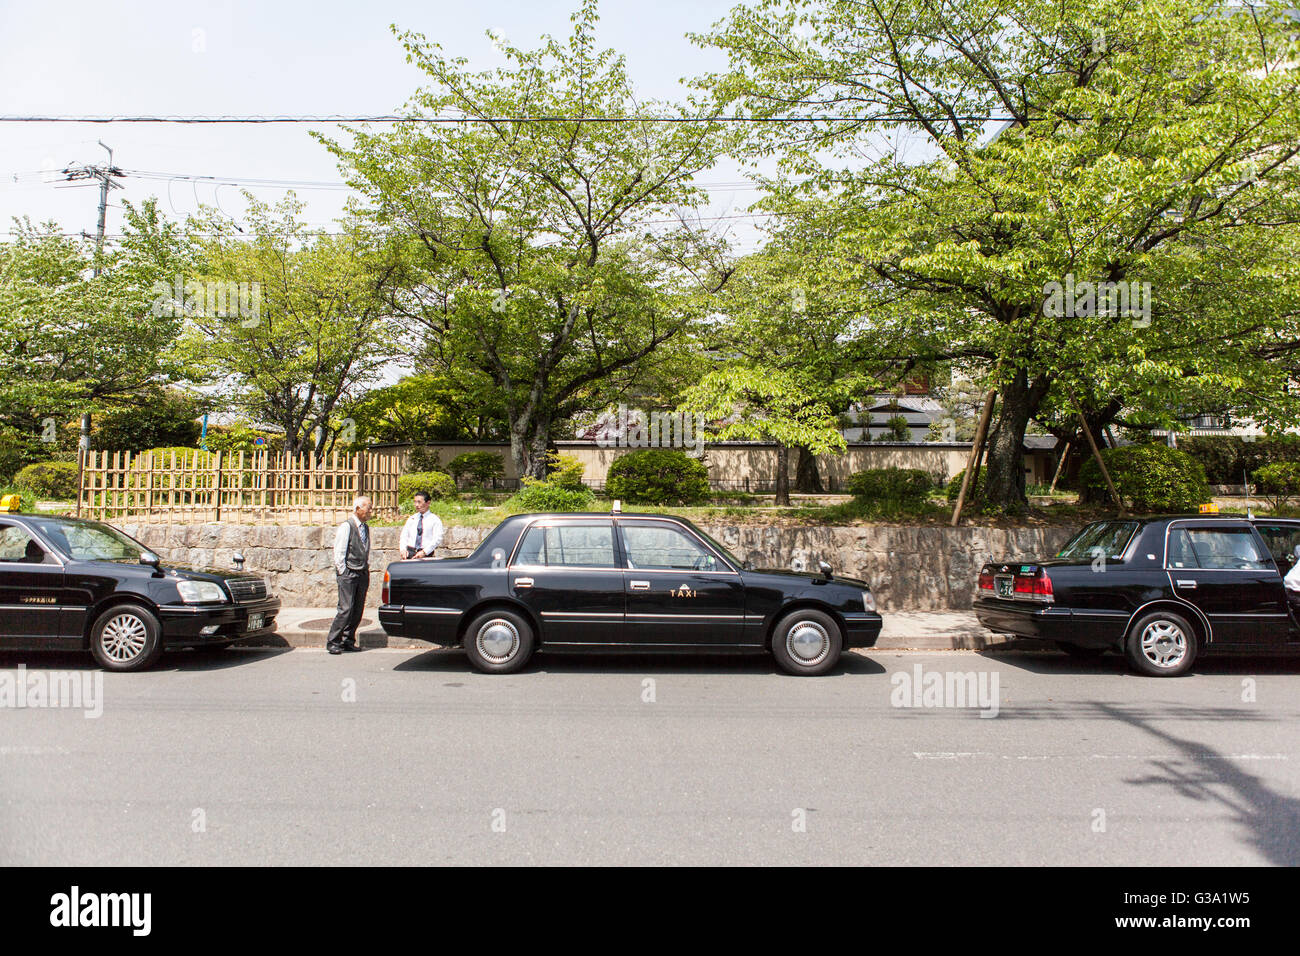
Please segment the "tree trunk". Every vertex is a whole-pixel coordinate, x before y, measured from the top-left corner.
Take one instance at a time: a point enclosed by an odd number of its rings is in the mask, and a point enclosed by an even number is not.
[[[1000,406],[988,442],[983,501],[1005,513],[1018,514],[1028,510],[1024,470],[1024,438],[1028,423],[1046,393],[1050,383],[1044,377],[1029,383],[1024,370],[1018,370],[1002,390]]]
[[[798,452],[795,485],[796,490],[802,493],[823,493],[824,489],[820,476],[816,457],[806,447],[799,447]]]
[[[517,476],[521,478],[526,476],[541,479],[546,476],[546,460],[550,436],[550,419],[535,418],[530,420],[512,420],[510,424],[510,452]]]
[[[788,506],[790,502],[789,459],[789,449],[783,445],[777,445],[777,463],[775,484],[776,498],[775,505],[780,506]]]

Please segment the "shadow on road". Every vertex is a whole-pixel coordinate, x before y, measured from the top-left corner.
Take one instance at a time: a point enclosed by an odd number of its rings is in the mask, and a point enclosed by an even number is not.
[[[1184,678],[1151,678],[1138,674],[1131,669],[1123,655],[1113,653],[1091,660],[1072,657],[1064,653],[1026,650],[977,651],[979,657],[992,661],[998,661],[1031,673],[1047,675],[1087,675],[1114,674],[1131,677],[1138,681],[1176,681]],[[1286,654],[1268,655],[1220,654],[1201,656],[1195,660],[1191,671],[1192,675],[1275,674],[1288,675],[1300,674],[1300,656]]]
[[[183,649],[165,652],[157,664],[143,673],[216,671],[251,664],[288,653],[289,648],[258,648],[249,650],[223,649]],[[97,670],[101,669],[89,652],[58,651],[25,652],[4,650],[0,655],[0,670],[16,668],[24,664],[27,670]]]
[[[734,654],[700,655],[612,652],[559,652],[540,650],[520,673],[527,674],[633,673],[737,674],[771,674],[787,676],[777,668],[769,654]],[[439,648],[415,655],[400,662],[392,669],[400,671],[426,671],[444,673],[464,673],[473,671],[462,649]],[[862,655],[845,653],[837,667],[818,681],[837,677],[885,674],[885,668],[875,661]]]

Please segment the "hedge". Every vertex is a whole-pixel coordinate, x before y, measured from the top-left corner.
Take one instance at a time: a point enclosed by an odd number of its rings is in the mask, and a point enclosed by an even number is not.
[[[660,505],[668,504],[681,505],[697,504],[708,500],[710,492],[707,469],[703,462],[680,451],[665,449],[641,449],[626,454],[614,460],[608,469],[605,490],[608,497],[632,503]]]
[[[402,475],[398,480],[398,488],[399,502],[411,500],[417,492],[423,491],[428,494],[431,500],[455,499],[456,495],[456,487],[454,479],[448,474],[444,472],[430,471],[432,472],[415,472]]]
[[[926,500],[935,484],[929,473],[920,469],[892,468],[869,469],[851,474],[846,483],[847,490],[855,497],[870,501],[920,503]]]
[[[446,468],[457,481],[466,480],[478,486],[484,486],[492,479],[500,477],[503,473],[503,459],[500,454],[484,451],[463,453],[452,459]]]
[[[1163,511],[1191,511],[1211,499],[1204,467],[1187,452],[1161,444],[1136,444],[1101,450],[1101,455],[1121,496],[1131,501],[1133,509],[1140,512]],[[1102,502],[1109,501],[1109,493],[1095,459],[1089,457],[1080,468],[1079,481],[1084,500]]]
[[[594,504],[595,496],[591,490],[584,487],[575,488],[562,486],[548,481],[525,478],[523,486],[507,503],[508,507],[513,510],[526,512],[578,512],[590,510]]]
[[[29,489],[33,493],[42,497],[62,500],[75,498],[77,494],[78,467],[75,463],[54,461],[46,461],[27,465],[18,471],[13,481],[16,486]]]
[[[1205,469],[1207,480],[1214,484],[1242,484],[1244,474],[1255,475],[1260,468],[1266,465],[1300,459],[1300,435],[1280,435],[1247,441],[1239,437],[1178,437],[1178,448],[1199,461]]]

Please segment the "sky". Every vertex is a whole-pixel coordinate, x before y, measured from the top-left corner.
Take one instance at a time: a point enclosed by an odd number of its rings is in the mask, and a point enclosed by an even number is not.
[[[482,0],[472,3],[323,0],[319,2],[156,2],[18,2],[0,0],[0,115],[370,115],[398,112],[425,76],[407,62],[389,24],[421,33],[477,70],[505,64],[484,31],[492,29],[520,47],[533,47],[544,32],[565,38],[578,0]],[[241,188],[271,203],[293,187],[311,225],[326,227],[338,215],[348,194],[334,158],[307,134],[312,127],[331,132],[335,127],[5,123],[0,126],[0,223],[7,234],[13,216],[57,221],[65,232],[94,234],[99,192],[96,182],[66,183],[58,171],[69,165],[106,162],[108,155],[97,140],[113,149],[113,163],[129,173],[110,195],[106,234],[120,233],[123,198],[136,203],[154,194],[165,215],[183,219],[202,203],[242,216]],[[677,99],[685,92],[678,80],[725,67],[723,53],[694,46],[684,34],[705,31],[731,8],[737,0],[604,0],[597,43],[623,52],[638,98]],[[740,166],[729,161],[698,178],[710,188],[710,216],[736,216],[758,197]],[[761,239],[752,217],[721,220],[716,228],[728,228],[738,252],[751,251]]]

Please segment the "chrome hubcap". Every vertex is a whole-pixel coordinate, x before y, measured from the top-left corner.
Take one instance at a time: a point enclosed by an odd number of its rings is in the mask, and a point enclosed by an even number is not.
[[[824,627],[813,621],[798,621],[787,631],[786,642],[787,650],[795,660],[805,665],[812,666],[821,662],[830,654],[831,641]]]
[[[503,619],[492,619],[482,626],[476,635],[476,646],[479,653],[487,660],[494,663],[503,663],[511,659],[517,653],[519,646],[519,634],[513,623]]]
[[[133,613],[122,613],[111,618],[103,628],[100,638],[100,646],[106,656],[114,662],[125,663],[134,659],[142,653],[146,645],[148,634],[144,621]]]
[[[1181,628],[1169,621],[1162,621],[1151,622],[1144,630],[1141,637],[1141,649],[1144,656],[1157,667],[1170,668],[1177,666],[1184,660],[1187,652],[1187,640]]]

